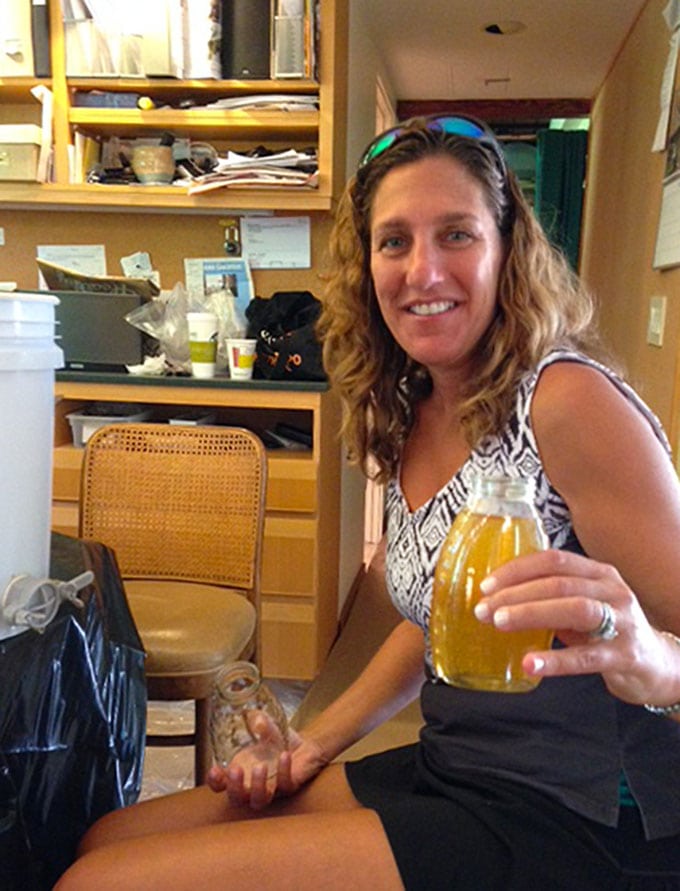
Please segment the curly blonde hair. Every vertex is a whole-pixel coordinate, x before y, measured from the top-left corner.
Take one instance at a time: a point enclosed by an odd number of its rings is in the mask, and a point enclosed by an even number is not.
[[[370,272],[371,205],[379,182],[392,168],[433,155],[446,155],[463,164],[481,185],[508,252],[499,279],[496,313],[473,358],[473,372],[459,409],[462,427],[471,448],[485,436],[499,431],[508,419],[520,378],[554,347],[600,352],[594,325],[594,302],[561,253],[551,246],[523,195],[514,175],[507,171],[495,152],[475,140],[429,130],[421,118],[406,123],[404,133],[386,150],[361,168],[347,185],[339,205],[329,245],[330,261],[319,324],[326,370],[344,405],[342,434],[352,460],[359,463],[366,474],[384,482],[396,473],[405,441],[412,426],[416,404],[432,390],[428,370],[412,360],[392,337],[379,310]],[[370,468],[371,457],[378,471]]]

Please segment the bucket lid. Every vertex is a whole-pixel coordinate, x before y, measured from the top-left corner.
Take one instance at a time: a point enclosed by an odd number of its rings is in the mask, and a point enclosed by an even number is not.
[[[8,340],[4,341],[0,339],[0,372],[36,370],[51,370],[62,368],[64,364],[63,351],[52,341],[48,339],[20,340]]]
[[[7,321],[54,321],[54,308],[59,302],[58,298],[48,293],[6,292],[8,293],[0,293],[0,320]]]

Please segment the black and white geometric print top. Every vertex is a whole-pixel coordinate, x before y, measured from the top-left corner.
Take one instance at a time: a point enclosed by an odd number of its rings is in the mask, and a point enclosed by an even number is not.
[[[387,486],[386,497],[387,533],[386,576],[389,593],[400,613],[425,630],[427,637],[434,573],[441,546],[454,519],[466,500],[476,477],[486,475],[532,478],[535,484],[535,502],[551,547],[583,552],[574,532],[568,507],[550,483],[542,466],[531,423],[531,403],[539,375],[549,365],[559,361],[575,361],[600,370],[642,413],[670,455],[668,442],[659,421],[632,388],[607,367],[580,353],[560,350],[551,352],[539,364],[536,370],[526,375],[518,386],[515,407],[510,420],[499,434],[484,438],[449,482],[429,500],[414,511],[410,510],[402,493],[398,474]]]

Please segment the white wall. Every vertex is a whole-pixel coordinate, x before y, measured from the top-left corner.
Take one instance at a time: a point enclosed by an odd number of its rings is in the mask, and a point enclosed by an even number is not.
[[[380,75],[389,92],[389,86],[385,81],[383,65],[369,32],[364,17],[364,7],[366,0],[350,0],[348,90],[347,149],[347,179],[352,175],[362,151],[375,134],[376,106],[376,82]],[[341,555],[363,553],[364,533],[364,505],[366,489],[365,480],[361,472],[345,462],[343,466],[342,480],[343,494],[341,531]],[[339,576],[339,615],[351,588],[359,568],[351,562],[341,560]]]
[[[371,0],[350,0],[349,39],[348,96],[347,147],[347,177],[351,175],[362,152],[375,133],[376,109],[376,84],[379,76],[389,95],[394,98],[380,55],[372,38],[365,14],[365,5]]]

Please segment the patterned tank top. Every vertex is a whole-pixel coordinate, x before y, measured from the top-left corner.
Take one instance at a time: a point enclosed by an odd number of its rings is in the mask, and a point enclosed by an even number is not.
[[[511,695],[463,690],[432,680],[428,644],[426,658],[426,680],[420,692],[424,723],[420,736],[419,764],[445,790],[452,771],[508,778],[548,794],[572,810],[599,822],[615,827],[619,810],[619,783],[622,776],[640,811],[647,838],[655,838],[680,832],[680,724],[651,714],[640,706],[626,704],[609,694],[599,674],[544,679],[532,693]],[[536,490],[536,504],[552,547],[584,553],[574,532],[568,507],[550,483],[543,469],[531,423],[531,404],[539,374],[553,362],[570,361],[586,364],[602,372],[640,411],[670,455],[667,440],[656,417],[629,386],[607,368],[579,353],[555,350],[519,383],[513,415],[500,434],[483,439],[452,479],[427,502],[411,512],[396,479],[388,487],[386,504],[388,514],[386,576],[390,594],[400,612],[427,632],[435,566],[445,536],[478,474],[500,474],[533,478]]]
[[[545,368],[558,361],[580,362],[600,370],[638,409],[649,422],[656,435],[670,453],[667,440],[659,421],[630,386],[609,369],[589,357],[571,351],[553,351],[544,358],[535,371],[526,375],[518,387],[514,412],[505,427],[499,434],[486,437],[473,451],[460,469],[445,486],[423,505],[411,511],[402,492],[398,476],[388,484],[386,495],[387,529],[387,582],[390,595],[399,611],[427,633],[429,620],[434,573],[441,546],[454,519],[466,500],[476,478],[481,475],[501,475],[534,479],[536,505],[552,548],[583,552],[574,532],[568,507],[550,483],[543,468],[531,424],[531,405],[538,377]]]

